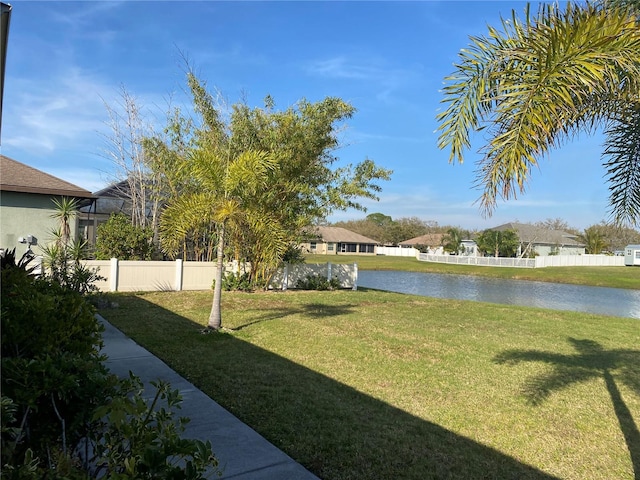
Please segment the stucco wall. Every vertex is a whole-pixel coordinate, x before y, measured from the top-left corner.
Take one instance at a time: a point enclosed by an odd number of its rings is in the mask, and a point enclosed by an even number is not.
[[[38,246],[32,247],[32,251],[37,255],[41,254],[40,245],[46,245],[53,240],[51,232],[58,228],[58,221],[50,216],[56,211],[50,196],[24,193],[1,191],[0,196],[0,248],[11,249],[15,248],[18,258],[27,250],[27,245],[18,243],[18,238],[32,235],[38,239]],[[76,232],[76,220],[71,223],[71,231]]]

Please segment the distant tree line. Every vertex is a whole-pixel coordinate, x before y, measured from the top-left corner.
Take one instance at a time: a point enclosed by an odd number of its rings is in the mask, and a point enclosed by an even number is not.
[[[385,245],[396,246],[401,242],[428,234],[444,234],[440,244],[448,254],[458,254],[462,252],[462,240],[474,240],[483,254],[491,256],[511,257],[516,255],[519,243],[516,233],[511,231],[497,233],[489,228],[483,231],[468,230],[458,226],[441,226],[436,221],[424,220],[414,217],[402,217],[396,220],[382,213],[373,213],[362,219],[334,222],[332,226],[341,227],[375,240]],[[531,224],[544,229],[564,231],[575,236],[577,241],[585,245],[585,252],[591,254],[621,252],[628,244],[640,244],[640,231],[632,228],[603,222],[588,227],[582,231],[570,226],[568,222],[560,218],[550,218]],[[416,248],[426,251],[426,245],[416,244]]]

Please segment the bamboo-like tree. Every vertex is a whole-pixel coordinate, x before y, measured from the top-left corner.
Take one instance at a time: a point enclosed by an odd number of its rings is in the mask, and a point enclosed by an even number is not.
[[[355,197],[376,198],[375,193],[381,189],[373,180],[389,178],[390,171],[379,168],[369,159],[353,167],[329,168],[336,159],[331,153],[338,145],[334,123],[352,115],[353,107],[334,97],[315,104],[304,101],[282,112],[272,111],[273,103],[267,98],[267,109],[251,109],[243,104],[234,105],[226,118],[204,85],[193,73],[188,73],[188,83],[200,122],[192,127],[193,137],[187,141],[167,141],[157,138],[146,141],[147,154],[157,153],[158,159],[149,158],[151,166],[168,158],[180,172],[180,187],[169,198],[160,223],[160,232],[163,248],[169,255],[176,255],[188,234],[214,227],[218,264],[209,326],[214,330],[222,326],[220,305],[225,247],[229,246],[235,256],[241,256],[250,261],[252,278],[264,286],[283,258],[287,249],[299,239],[303,228],[334,210],[360,206]]]
[[[444,89],[445,110],[437,116],[440,134],[438,146],[450,152],[449,160],[463,162],[465,151],[471,147],[471,133],[485,128],[487,143],[481,148],[476,183],[483,191],[480,201],[483,213],[491,215],[499,198],[509,199],[524,191],[532,169],[537,166],[540,158],[581,131],[591,132],[602,127],[605,133],[604,164],[608,176],[611,213],[616,223],[640,223],[640,55],[639,0],[595,3],[577,5],[570,2],[563,9],[557,4],[542,6],[536,16],[530,15],[528,5],[523,21],[513,12],[510,20],[502,20],[502,30],[490,27],[487,36],[471,37],[471,45],[459,53],[460,60]]]

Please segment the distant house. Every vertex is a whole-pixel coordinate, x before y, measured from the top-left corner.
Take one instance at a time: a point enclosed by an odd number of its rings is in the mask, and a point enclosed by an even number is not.
[[[627,245],[625,249],[625,266],[640,266],[640,245]]]
[[[435,234],[426,234],[403,241],[398,244],[401,248],[418,248],[422,246],[427,247],[428,251],[422,253],[426,253],[440,255],[444,254],[443,243],[445,234],[437,233]]]
[[[434,255],[442,255],[446,254],[443,244],[446,243],[446,238],[447,234],[439,233],[434,234],[427,234],[410,239],[399,243],[399,246],[404,248],[411,247],[421,249],[418,247],[427,247],[427,251],[421,253],[426,253]],[[478,256],[478,248],[474,240],[462,240],[462,250],[460,255],[469,256]]]
[[[129,183],[125,180],[110,185],[100,190],[93,193],[95,200],[93,204],[85,206],[80,209],[79,224],[81,235],[92,244],[95,244],[98,226],[108,220],[111,215],[121,213],[130,218],[132,217],[131,197]],[[153,202],[148,194],[146,215],[151,225],[151,218],[153,214],[152,209]]]
[[[90,192],[75,185],[0,154],[0,248],[7,249],[16,249],[16,256],[20,256],[29,248],[28,237],[31,244],[44,245],[52,241],[52,232],[58,229],[58,221],[51,216],[55,211],[53,200],[65,197],[77,199],[80,205],[88,205],[92,203],[95,197]],[[78,227],[77,220],[73,220],[71,230],[77,237]],[[32,249],[38,255],[38,250]]]
[[[347,254],[367,254],[374,255],[376,246],[381,244],[379,242],[343,228],[337,227],[318,226],[307,229],[307,240],[300,245],[304,253],[320,254],[324,255]]]
[[[576,235],[564,231],[548,229],[530,224],[512,223],[508,223],[490,229],[501,231],[508,230],[512,230],[516,232],[520,242],[516,256],[528,256],[535,254],[542,256],[555,255],[578,255],[585,254],[585,245],[581,243]]]

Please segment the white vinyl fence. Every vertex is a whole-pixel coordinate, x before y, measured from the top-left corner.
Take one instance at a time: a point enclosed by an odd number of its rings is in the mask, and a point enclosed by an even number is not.
[[[556,266],[624,266],[624,257],[620,256],[598,255],[567,255],[539,256],[532,259],[526,258],[483,257],[473,256],[441,255],[421,254],[416,258],[421,261],[456,264],[507,267],[532,268],[540,268]]]
[[[414,258],[418,255],[419,251],[412,247],[408,248],[398,247],[391,247],[375,246],[375,253],[378,255],[393,256],[410,257],[414,257]]]
[[[535,258],[536,262],[536,268],[558,266],[625,266],[624,260],[624,256],[601,255],[589,254],[585,254],[583,255],[567,255],[545,256],[540,256]]]
[[[105,260],[107,261],[89,260],[84,262],[88,268],[98,268],[98,274],[104,279],[94,283],[100,291],[124,292],[129,291],[160,291],[205,290],[211,289],[216,270],[216,262],[172,261],[121,261],[117,259]],[[287,265],[273,276],[268,288],[285,290],[289,288],[295,288],[298,279],[305,279],[307,275],[319,275],[330,279],[334,277],[338,279],[342,288],[357,288],[357,264],[344,265],[327,263],[328,264],[311,264]],[[226,272],[242,272],[244,267],[235,263],[230,263],[224,266]]]

